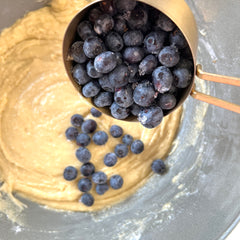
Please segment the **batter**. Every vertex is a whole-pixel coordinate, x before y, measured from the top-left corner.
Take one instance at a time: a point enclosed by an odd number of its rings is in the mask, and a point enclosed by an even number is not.
[[[105,146],[97,146],[91,143],[88,147],[92,154],[92,162],[98,170],[104,171],[109,177],[114,174],[120,174],[124,180],[124,186],[118,190],[110,190],[101,196],[97,195],[94,188],[89,192],[94,196],[95,202],[92,207],[87,207],[79,202],[82,193],[77,189],[77,182],[81,174],[74,182],[69,182],[63,179],[63,171],[66,166],[71,165],[79,169],[82,164],[75,158],[75,152],[78,146],[72,142],[66,140],[65,133],[66,128],[70,126],[70,117],[77,112],[87,118],[91,118],[90,111],[91,107],[77,92],[66,75],[61,56],[63,35],[68,24],[75,14],[90,1],[78,0],[73,1],[63,0],[53,0],[50,5],[39,10],[27,14],[24,18],[19,20],[10,28],[4,30],[0,37],[0,154],[0,176],[3,183],[1,190],[9,194],[16,192],[22,196],[53,208],[77,211],[94,211],[110,206],[125,199],[135,192],[148,178],[152,174],[150,165],[154,159],[166,157],[170,149],[179,125],[181,114],[181,108],[164,119],[160,126],[152,130],[146,129],[138,123],[129,123],[113,119],[105,115],[96,120],[98,124],[98,130],[109,132],[111,124],[117,124],[123,127],[125,133],[131,134],[135,139],[141,139],[145,145],[145,149],[142,154],[136,155],[130,153],[113,167],[106,167],[103,163],[103,158],[106,153],[113,151],[115,145],[120,143],[121,139],[110,139]]]

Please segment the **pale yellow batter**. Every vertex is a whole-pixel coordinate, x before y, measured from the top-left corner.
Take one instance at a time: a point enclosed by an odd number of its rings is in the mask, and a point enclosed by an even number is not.
[[[141,139],[145,145],[145,149],[142,154],[136,155],[129,153],[127,157],[118,160],[117,164],[110,168],[103,165],[103,158],[106,153],[113,151],[114,147],[121,140],[110,138],[106,146],[97,146],[92,144],[88,147],[92,154],[92,161],[96,168],[105,172],[109,177],[114,174],[120,174],[124,180],[124,186],[119,190],[110,190],[102,196],[96,195],[94,187],[91,191],[95,199],[93,207],[87,207],[78,201],[82,194],[77,187],[77,180],[72,182],[65,181],[62,176],[64,168],[70,164],[80,169],[81,163],[75,158],[75,151],[78,147],[73,143],[65,139],[65,129],[70,126],[70,118],[74,113],[79,113],[90,119],[89,111],[91,106],[78,94],[67,77],[64,68],[61,54],[63,37],[65,29],[72,18],[89,1],[77,0],[73,1],[65,0],[53,0],[50,6],[29,13],[24,18],[19,20],[10,28],[3,31],[0,38],[0,175],[4,183],[0,190],[10,193],[15,192],[25,197],[54,208],[78,211],[91,211],[101,209],[121,201],[135,192],[146,180],[151,174],[151,164],[154,159],[166,157],[176,134],[181,116],[181,110],[176,111],[164,119],[158,128],[151,130],[144,128],[138,123],[129,123],[120,121],[104,116],[96,120],[98,124],[98,130],[104,130],[108,132],[111,124],[120,124],[126,133],[131,133],[135,139]]]

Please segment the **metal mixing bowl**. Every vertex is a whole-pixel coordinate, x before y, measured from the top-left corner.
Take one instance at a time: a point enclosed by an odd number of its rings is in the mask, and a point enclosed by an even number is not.
[[[81,239],[94,240],[108,239],[137,240],[154,239],[207,240],[224,239],[240,219],[240,164],[239,160],[240,146],[240,115],[235,113],[188,98],[184,105],[184,114],[177,138],[167,162],[170,167],[170,171],[159,180],[159,176],[153,176],[146,185],[137,191],[132,197],[108,210],[92,213],[68,212],[57,212],[49,210],[37,204],[21,199],[28,207],[20,213],[15,223],[11,222],[6,215],[0,213],[0,239],[6,240],[17,239],[51,240],[56,239]],[[227,75],[239,76],[239,59],[240,47],[238,43],[240,36],[240,19],[239,14],[240,2],[233,0],[194,0],[186,0],[195,16],[199,31],[198,62],[207,63],[204,67],[206,71]],[[30,0],[0,0],[1,5],[0,22],[0,28],[9,26],[27,11],[39,8],[45,4]],[[196,80],[198,89],[214,96],[220,96],[226,100],[240,104],[239,88]]]

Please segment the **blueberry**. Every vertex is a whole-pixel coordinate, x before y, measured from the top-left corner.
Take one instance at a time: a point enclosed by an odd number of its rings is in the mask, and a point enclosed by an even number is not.
[[[88,21],[84,21],[80,22],[77,28],[78,35],[82,38],[81,39],[85,41],[88,37],[93,36],[97,35],[96,34],[93,30],[91,23]]]
[[[100,92],[99,95],[97,95],[94,99],[94,104],[98,107],[102,107],[111,106],[111,105],[113,101],[113,94],[110,92]]]
[[[110,133],[114,138],[118,138],[122,136],[123,132],[123,131],[122,127],[121,127],[117,125],[112,125],[110,129]]]
[[[117,65],[121,65],[123,62],[122,58],[123,58],[121,53],[119,52],[115,52],[116,59],[117,61]]]
[[[166,166],[164,162],[165,161],[160,160],[162,159],[156,159],[158,160],[154,160],[151,165],[152,171],[158,174],[162,174],[166,172]]]
[[[130,12],[130,15],[127,20],[128,24],[131,29],[140,29],[146,25],[148,20],[148,15],[146,10],[144,6],[138,5]]]
[[[96,131],[98,132],[94,133],[93,138],[92,136],[93,142],[97,145],[104,145],[108,140],[108,136],[106,132],[102,131]]]
[[[108,75],[104,75],[103,77],[98,79],[99,85],[100,83],[101,88],[108,92],[113,92],[115,91],[114,87],[111,83],[109,79],[109,76]]]
[[[173,109],[176,105],[176,97],[172,94],[167,93],[159,96],[158,104],[161,108],[161,109],[165,110],[169,110]]]
[[[131,135],[127,134],[123,136],[122,141],[123,143],[127,145],[131,145],[133,141],[133,137]]]
[[[78,134],[78,129],[74,127],[70,127],[65,131],[65,135],[68,140],[75,140]]]
[[[132,65],[128,65],[128,68],[130,72],[130,79],[135,77],[138,71],[138,65],[136,64],[130,64]]]
[[[114,19],[114,30],[120,34],[122,34],[127,31],[127,25],[126,21],[122,15],[116,15]]]
[[[123,183],[123,178],[119,175],[113,175],[112,177],[111,175],[110,181],[110,183],[109,181],[111,187],[114,189],[120,189],[122,187]]]
[[[64,179],[68,181],[72,181],[72,180],[76,179],[77,175],[77,170],[76,168],[72,166],[69,166],[65,168],[64,171],[63,175]]]
[[[81,197],[80,200],[83,204],[90,207],[91,206],[94,204],[94,199],[92,195],[88,193],[84,193]]]
[[[144,145],[142,141],[140,140],[137,140],[133,141],[131,145],[131,149],[132,153],[137,154],[138,154],[142,153],[144,149]]]
[[[131,11],[135,8],[136,4],[136,0],[120,0],[122,1],[117,1],[116,3],[116,7],[118,11],[118,12],[123,13],[128,12],[126,11]]]
[[[99,8],[95,8],[91,9],[88,15],[88,17],[89,21],[93,23],[94,25],[95,21],[99,18],[99,16],[103,14]]]
[[[105,51],[105,46],[103,42],[100,38],[96,37],[88,37],[84,42],[83,49],[86,56],[90,58],[94,58],[101,53]]]
[[[86,62],[88,58],[86,56],[83,50],[83,42],[81,41],[76,41],[78,42],[74,42],[71,47],[69,51],[69,55],[70,59],[71,59],[78,63],[84,63]]]
[[[116,103],[114,101],[110,108],[111,112],[111,114],[114,118],[122,120],[120,119],[126,119],[129,115],[129,109],[121,107]]]
[[[88,133],[86,134],[91,133],[92,133],[96,130],[97,126],[97,125],[96,121],[92,119],[87,119],[89,120],[84,121],[81,127],[81,129],[83,133]]]
[[[109,74],[109,78],[111,85],[115,87],[116,88],[122,87],[126,85],[127,85],[130,74],[128,67],[124,65],[119,65]]]
[[[102,1],[100,4],[100,6],[103,12],[108,14],[112,16],[116,14],[117,12],[117,10],[115,6],[113,5],[115,5],[113,1]]]
[[[117,157],[121,158],[125,158],[123,157],[127,156],[128,152],[128,146],[125,144],[118,144],[115,146],[114,153],[115,153]]]
[[[182,58],[181,58],[179,62],[175,67],[176,68],[185,68],[189,70],[191,72],[192,72],[193,66],[193,61],[188,59]]]
[[[91,138],[85,133],[80,133],[76,138],[76,142],[78,146],[86,147],[87,146],[90,144]]]
[[[114,25],[114,21],[112,17],[108,14],[102,14],[104,15],[100,15],[98,19],[97,18],[94,24],[94,29],[95,31],[98,35],[105,34],[109,32],[113,29]]]
[[[174,22],[168,17],[164,14],[160,12],[158,12],[158,16],[155,22],[155,25],[163,30],[167,32],[169,32],[173,31],[173,30],[176,26]]]
[[[92,181],[97,184],[105,184],[107,181],[107,176],[104,172],[98,171],[100,172],[95,172],[92,176]]]
[[[107,153],[104,157],[104,164],[109,167],[110,167],[114,166],[117,162],[117,157],[115,153]]]
[[[100,91],[100,84],[99,86],[98,81],[92,81],[88,83],[83,86],[82,91],[83,96],[87,97],[90,98],[88,97],[93,97],[97,95]]]
[[[153,87],[149,82],[145,82],[137,85],[138,86],[134,89],[133,96],[134,102],[139,105],[142,106],[146,107],[151,105],[155,99],[155,92]]]
[[[120,34],[116,32],[113,31],[109,33],[105,38],[105,43],[106,45],[109,49],[110,50],[114,52],[118,52],[121,51],[124,45],[123,42],[123,40]]]
[[[142,44],[143,40],[143,35],[141,31],[139,30],[131,30],[129,31],[128,31],[123,34],[123,38],[125,46],[140,46]]]
[[[160,66],[153,71],[152,76],[154,86],[155,90],[156,90],[161,93],[165,93],[165,92],[169,91],[173,82],[173,76],[171,72],[168,68],[164,66]]]
[[[125,48],[125,49],[123,53],[123,57],[127,62],[131,64],[140,62],[143,58],[144,56],[144,52],[143,48],[137,47],[129,47]]]
[[[174,69],[173,73],[174,79],[174,83],[176,87],[181,88],[185,88],[190,85],[190,84],[192,81],[192,75],[190,71],[188,69],[184,68],[177,68],[175,69]]]
[[[96,78],[100,78],[104,75],[103,74],[97,71],[96,70],[94,66],[94,64],[93,60],[90,60],[87,65],[86,67],[88,76],[95,79]]]
[[[147,56],[140,62],[139,67],[139,75],[143,76],[143,75],[147,74],[151,74],[156,67],[157,67],[158,63],[157,58],[153,55],[149,55]]]
[[[154,54],[158,54],[162,48],[165,40],[165,33],[161,31],[154,31],[156,32],[151,32],[145,37],[144,41],[144,45],[148,53]]]
[[[175,45],[178,49],[182,49],[188,46],[187,42],[184,36],[181,31],[178,28],[176,29],[172,32],[170,33],[169,40],[171,45]]]
[[[96,187],[96,192],[97,194],[102,195],[109,190],[109,187],[107,183],[103,184],[97,184]]]
[[[112,52],[111,51],[107,51],[100,54],[95,58],[94,62],[94,66],[96,70],[97,71],[101,73],[108,73],[110,72],[116,67],[117,63],[116,55]]]
[[[75,154],[77,158],[80,162],[85,163],[89,162],[91,158],[91,154],[89,150],[87,148],[81,147],[76,150],[76,154]]]
[[[88,75],[85,69],[82,65],[78,64],[76,64],[73,68],[72,72],[74,80],[80,85],[82,85],[88,83],[91,79]]]
[[[114,99],[117,104],[121,107],[127,108],[133,104],[133,92],[131,86],[124,86],[126,87],[122,87],[117,89],[116,90],[114,94]]]
[[[90,179],[86,178],[83,178],[79,180],[78,183],[78,189],[82,192],[86,192],[90,191],[90,190],[92,187],[92,183]]]
[[[71,124],[75,127],[81,127],[82,124],[84,120],[83,116],[79,114],[74,114],[71,118]]]
[[[95,168],[93,164],[89,162],[84,164],[83,164],[80,169],[80,171],[82,175],[87,177],[92,175],[95,171]]]
[[[138,119],[141,124],[145,127],[148,128],[154,128],[160,124],[163,118],[163,113],[161,108],[156,106],[151,106],[153,107],[145,108],[139,112]]]
[[[138,105],[134,103],[135,104],[132,104],[130,108],[132,115],[137,116],[138,116],[139,112],[141,111],[141,107]]]
[[[101,116],[103,114],[101,112],[96,109],[97,108],[92,107],[90,111],[93,117],[97,117],[97,118]]]
[[[178,49],[174,46],[165,46],[160,52],[158,56],[159,62],[163,65],[167,67],[172,67],[176,65],[179,61],[180,59],[180,55]]]

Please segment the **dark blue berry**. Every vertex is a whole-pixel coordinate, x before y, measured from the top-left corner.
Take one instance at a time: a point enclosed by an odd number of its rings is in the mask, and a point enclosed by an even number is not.
[[[139,75],[142,76],[146,74],[151,74],[156,67],[157,67],[158,63],[157,58],[153,55],[149,55],[147,56],[140,62],[139,67]]]
[[[127,31],[127,25],[126,21],[122,15],[116,15],[114,19],[114,30],[119,33],[122,34]]]
[[[175,67],[176,68],[185,68],[189,70],[191,72],[193,68],[193,61],[188,59],[182,58],[181,58],[179,62]]]
[[[73,69],[72,72],[74,80],[80,85],[83,85],[89,82],[91,79],[88,75],[86,71],[86,70],[83,65],[77,64],[76,64]]]
[[[144,149],[144,145],[142,141],[140,140],[137,140],[133,141],[131,145],[131,149],[132,153],[137,154],[138,154],[142,153]]]
[[[115,52],[117,63],[117,65],[121,65],[123,62],[122,58],[123,58],[121,53],[119,52]]]
[[[105,46],[103,42],[100,38],[96,37],[88,37],[84,42],[83,49],[86,56],[90,58],[94,58],[101,53],[105,51]]]
[[[94,24],[94,28],[95,32],[99,35],[104,34],[106,34],[112,30],[114,26],[114,21],[112,17],[108,14],[102,14],[104,15],[100,15],[98,19],[97,18]]]
[[[83,204],[90,207],[91,206],[94,204],[94,199],[92,195],[88,193],[84,193],[81,197],[80,200]]]
[[[113,101],[113,94],[110,92],[100,92],[99,95],[97,95],[94,99],[94,104],[98,107],[102,107],[111,106],[111,105]]]
[[[126,119],[129,115],[130,111],[129,113],[129,109],[121,107],[116,103],[114,101],[110,108],[111,112],[111,114],[114,118],[119,119]]]
[[[148,53],[154,54],[158,54],[162,48],[164,43],[165,38],[165,34],[161,31],[154,31],[156,32],[152,32],[147,35],[144,40],[144,45]]]
[[[116,7],[118,11],[118,12],[123,13],[130,11],[131,11],[135,8],[136,4],[136,0],[122,0],[120,1],[116,1]]]
[[[171,72],[168,68],[164,66],[160,66],[153,71],[152,76],[154,86],[155,90],[156,90],[160,93],[164,93],[170,90],[171,87],[173,82],[173,76]]]
[[[121,158],[125,158],[123,157],[127,156],[128,152],[128,146],[125,144],[118,144],[115,146],[114,153],[115,153],[117,157]]]
[[[175,45],[178,49],[182,49],[188,46],[187,42],[184,36],[181,31],[178,28],[176,29],[172,32],[170,33],[169,40],[171,45]]]
[[[75,140],[78,134],[78,129],[74,127],[70,127],[65,131],[65,135],[68,140]]]
[[[90,10],[88,14],[88,18],[90,22],[94,24],[95,22],[99,17],[99,16],[103,14],[99,8],[94,8]]]
[[[151,165],[152,171],[158,174],[162,174],[166,172],[167,168],[166,170],[166,166],[164,162],[165,161],[160,160],[162,159],[156,159],[158,160],[154,160]]]
[[[128,68],[130,72],[130,79],[134,78],[136,75],[138,71],[138,65],[136,64],[132,64],[127,66],[129,67]]]
[[[121,127],[117,125],[112,125],[110,129],[110,133],[114,138],[118,138],[122,136],[123,132],[123,131],[122,127]]]
[[[80,133],[76,138],[76,142],[78,146],[86,147],[87,146],[90,144],[91,138],[85,133]]]
[[[97,108],[92,107],[90,111],[93,117],[97,117],[97,118],[101,116],[103,114],[101,112],[96,109]]]
[[[141,31],[139,30],[131,30],[129,31],[128,31],[123,34],[123,38],[125,46],[140,46],[142,44],[143,40],[143,35]]]
[[[108,73],[110,72],[116,67],[117,63],[116,55],[112,52],[111,51],[107,51],[100,54],[95,58],[94,62],[94,66],[96,70],[97,71],[101,73]]]
[[[110,50],[114,52],[118,52],[121,51],[124,45],[123,42],[123,40],[120,34],[116,32],[113,31],[109,33],[105,38],[105,43],[106,45],[109,49]]]
[[[180,55],[178,49],[174,46],[166,46],[168,47],[164,47],[160,52],[158,56],[159,62],[163,65],[167,67],[172,67],[176,65],[179,61],[180,59]]]
[[[95,172],[92,176],[92,181],[97,184],[105,184],[107,181],[107,176],[104,172],[98,171],[100,172]]]
[[[81,127],[82,124],[84,120],[83,116],[79,114],[74,114],[71,118],[71,124],[75,127]]]
[[[88,97],[93,97],[97,95],[100,91],[100,88],[101,90],[99,83],[98,85],[98,81],[92,81],[83,86],[82,91],[83,96],[87,97],[90,98]]]
[[[142,109],[139,114],[138,117],[139,122],[145,127],[148,128],[154,128],[160,124],[163,118],[163,113],[161,108],[156,106],[152,106],[152,107]]]
[[[169,110],[173,109],[176,105],[176,98],[173,94],[165,93],[167,94],[160,95],[158,100],[158,104],[161,108],[161,109],[165,110]]]
[[[97,145],[104,145],[108,140],[108,136],[106,132],[102,131],[96,131],[98,132],[94,133],[93,138],[92,136],[93,142]]]
[[[100,4],[100,6],[103,12],[108,14],[112,16],[116,14],[117,12],[117,10],[113,1],[102,1]]]
[[[95,168],[93,164],[89,162],[84,164],[83,164],[80,169],[80,171],[82,175],[87,177],[92,175],[95,171]]]
[[[123,143],[127,145],[131,145],[133,141],[133,137],[131,135],[127,134],[123,136],[122,141]]]
[[[93,30],[91,23],[88,21],[84,21],[80,22],[77,28],[78,35],[80,36],[82,40],[86,40],[87,38],[91,36],[95,36],[96,34]]]
[[[130,16],[127,19],[128,24],[131,29],[140,29],[146,25],[148,20],[148,15],[146,10],[144,6],[138,5],[130,12]]]
[[[90,60],[87,65],[86,67],[87,71],[87,73],[90,77],[96,79],[94,78],[99,78],[103,76],[103,74],[97,71],[96,70],[94,66],[94,64],[93,60]]]
[[[127,85],[130,74],[128,67],[125,65],[118,65],[109,75],[109,79],[111,83],[111,85],[115,87],[116,88],[122,87],[126,85]]]
[[[83,163],[85,163],[89,162],[91,158],[91,154],[89,150],[87,148],[81,147],[77,149],[76,152],[76,156],[79,161]]]
[[[68,181],[72,181],[72,180],[76,179],[77,175],[77,170],[76,168],[72,166],[69,166],[65,168],[64,171],[63,175],[64,179]]]
[[[82,41],[78,41],[74,43],[73,43],[70,49],[69,54],[70,59],[71,59],[78,63],[85,63],[87,60],[88,59],[85,54],[83,50],[83,43]]]
[[[81,129],[83,133],[88,133],[86,134],[91,133],[92,133],[96,130],[97,126],[97,125],[96,121],[92,119],[87,119],[89,120],[84,121],[81,127]]]
[[[96,192],[97,194],[102,195],[109,190],[109,187],[107,183],[103,184],[97,184],[96,187]]]
[[[98,81],[102,89],[108,92],[114,92],[115,90],[114,86],[112,85],[109,79],[109,76],[108,75],[104,75],[101,79],[100,77]]]
[[[90,191],[92,187],[92,183],[90,179],[86,178],[83,178],[79,180],[78,183],[78,189],[82,192],[86,192]]]
[[[113,175],[112,177],[111,175],[110,182],[109,180],[110,186],[114,189],[120,189],[122,187],[123,183],[123,178],[119,175]]]
[[[104,157],[104,164],[109,167],[110,167],[114,166],[117,162],[117,157],[115,153],[107,153]]]
[[[139,112],[140,112],[141,108],[140,106],[134,103],[130,108],[132,115],[137,116],[138,116]]]
[[[114,101],[121,107],[127,108],[133,104],[133,92],[131,86],[124,86],[126,87],[122,87],[117,89],[116,90],[114,94]]]
[[[123,53],[123,57],[127,62],[131,64],[140,62],[143,58],[144,56],[144,52],[143,48],[137,47],[129,47],[125,48],[125,49]]]
[[[188,69],[184,68],[176,68],[176,70],[175,68],[173,72],[174,82],[175,86],[179,88],[185,88],[190,85],[190,84],[192,81],[192,75],[190,71]]]
[[[174,22],[168,17],[164,14],[160,12],[158,12],[158,16],[155,22],[156,27],[158,27],[167,32],[169,32],[173,30],[176,26]]]

